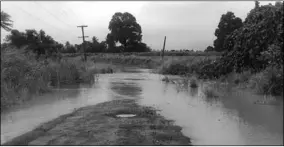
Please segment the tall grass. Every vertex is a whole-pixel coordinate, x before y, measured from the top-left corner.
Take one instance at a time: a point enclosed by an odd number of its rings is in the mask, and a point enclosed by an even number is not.
[[[218,80],[222,82],[226,82],[229,86],[242,84],[241,85],[247,88],[246,84],[252,88],[257,92],[261,94],[283,95],[283,67],[275,68],[277,67],[269,67],[262,71],[258,73],[253,73],[249,70],[238,73],[233,72],[235,71],[228,72],[230,71],[217,71],[218,67],[214,67],[214,61],[217,57],[213,58],[196,57],[195,59],[193,58],[184,59],[176,60],[167,60],[164,64],[160,66],[159,71],[162,74],[166,74],[186,76],[191,76],[196,75],[197,78],[201,79],[205,79]],[[212,90],[207,89],[205,93],[208,93],[210,96]],[[195,83],[194,81],[191,82]]]
[[[104,54],[106,55],[97,56],[93,56],[91,59],[92,61],[97,62],[108,62],[114,64],[131,65],[137,66],[139,67],[143,67],[152,68],[157,66],[160,65],[161,62],[160,59],[155,59],[155,60],[150,57],[142,57],[133,55],[129,56],[125,56],[118,54],[114,55]]]
[[[144,57],[151,56],[149,57],[161,56],[161,51],[152,51],[150,52],[133,52],[115,53],[85,53],[89,56],[96,56],[96,55],[100,56],[104,55],[115,56],[129,56],[133,55],[138,56],[146,56]],[[164,54],[164,56],[198,56],[221,56],[222,53],[218,52],[201,52],[203,51],[195,52],[191,52],[193,51],[188,52],[182,51],[183,52],[178,51],[174,52],[169,51],[165,51]],[[84,54],[80,53],[64,53],[63,56],[70,57],[82,56]]]
[[[180,58],[169,59],[164,62],[160,67],[159,70],[161,74],[181,75],[183,76],[186,75],[193,75],[197,73],[199,73],[201,66],[209,61],[211,62],[217,58],[216,56],[209,57],[205,56],[195,56],[197,57],[192,57],[184,58],[180,59]],[[201,75],[197,75],[195,76],[199,76]]]
[[[84,63],[73,62],[65,60],[58,61],[54,61],[50,59],[46,60],[36,60],[33,54],[29,52],[25,52],[23,49],[10,48],[1,50],[1,111],[14,105],[19,104],[29,99],[33,94],[37,94],[49,91],[53,86],[57,86],[60,84],[68,84],[82,82],[88,82],[93,81],[95,72],[97,71],[88,69]]]
[[[198,86],[198,80],[196,76],[191,76],[189,79],[189,86],[192,88],[197,88]]]
[[[283,66],[282,68],[268,67],[263,71],[259,73],[255,74],[251,77],[249,81],[250,87],[254,89],[257,93],[269,95],[282,95],[283,97]]]

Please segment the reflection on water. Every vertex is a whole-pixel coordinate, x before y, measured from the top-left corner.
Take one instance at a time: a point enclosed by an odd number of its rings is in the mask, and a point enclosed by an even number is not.
[[[71,87],[63,88],[52,93],[39,96],[27,105],[1,115],[1,143],[30,130],[42,123],[57,117],[60,115],[71,112],[75,108],[96,104],[101,102],[119,99],[138,99],[139,104],[155,107],[162,111],[158,112],[169,119],[175,120],[175,123],[183,128],[183,133],[192,139],[194,145],[283,145],[283,102],[278,105],[257,105],[252,102],[263,97],[254,95],[249,92],[238,92],[225,87],[223,96],[218,98],[206,98],[202,93],[201,88],[190,88],[184,83],[180,86],[170,83],[161,82],[161,76],[156,74],[152,74],[147,70],[131,68],[132,69],[125,69],[124,73],[109,74],[101,75],[94,85],[89,86]]]
[[[137,83],[129,82],[111,82],[111,84],[110,89],[115,92],[119,94],[120,95],[124,95],[132,97],[137,97],[141,94],[142,90],[141,87],[139,87]]]

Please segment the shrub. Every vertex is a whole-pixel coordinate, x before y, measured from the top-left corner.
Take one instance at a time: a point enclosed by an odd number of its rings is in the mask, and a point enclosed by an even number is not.
[[[254,88],[258,93],[263,94],[279,95],[282,94],[283,96],[283,69],[284,68],[280,69],[273,67],[268,67],[263,71],[252,76],[249,81],[251,88]]]
[[[243,71],[245,72],[237,73],[235,76],[234,83],[237,84],[242,83],[250,81],[249,80],[252,75],[253,74],[249,71]]]
[[[219,95],[215,89],[209,86],[205,86],[204,88],[203,86],[203,91],[204,95],[208,98],[215,98],[219,97]]]
[[[196,77],[197,76],[192,76],[189,81],[189,86],[192,88],[197,88],[198,86],[198,82],[196,81],[198,81]]]
[[[165,81],[166,83],[170,82],[169,78],[166,76],[162,78],[162,81]]]
[[[87,68],[85,64],[81,62],[77,63],[65,60],[57,61],[52,61],[51,59],[38,61],[34,58],[34,54],[29,52],[25,53],[23,49],[10,48],[1,50],[1,110],[8,108],[13,105],[18,104],[29,99],[30,98],[29,94],[36,94],[49,91],[51,87],[49,86],[55,86],[59,84],[67,84],[81,82],[88,82],[93,81],[94,77],[94,71]],[[24,94],[28,92],[28,95]]]

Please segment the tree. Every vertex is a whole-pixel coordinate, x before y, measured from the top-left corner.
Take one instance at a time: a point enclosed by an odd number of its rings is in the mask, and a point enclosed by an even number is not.
[[[109,33],[106,38],[107,50],[107,52],[112,52],[114,50],[115,46],[115,44],[114,37]]]
[[[94,36],[92,39],[92,43],[95,44],[99,44],[99,42],[97,38],[97,37]]]
[[[112,37],[114,42],[118,42],[122,44],[124,48],[127,48],[127,45],[129,45],[136,42],[140,42],[142,38],[141,32],[142,33],[141,27],[137,22],[135,17],[131,14],[127,12],[124,13],[118,12],[113,15],[108,27],[111,32],[110,31],[109,40],[111,36]]]
[[[69,48],[71,45],[68,40],[65,44],[65,48]]]
[[[102,52],[106,52],[107,46],[107,45],[106,41],[102,41],[102,43],[101,41],[99,45],[100,47],[100,51]]]
[[[205,52],[215,51],[214,50],[214,48],[212,46],[208,46],[205,50]]]
[[[11,23],[13,22],[10,18],[12,17],[10,15],[3,11],[1,11],[1,28],[2,28],[7,31],[11,31],[12,29],[13,24]]]
[[[276,1],[275,4],[276,7],[280,7],[284,4],[280,1]]]
[[[44,54],[48,55],[58,51],[57,50],[60,48],[59,42],[58,44],[51,36],[44,34],[46,33],[42,30],[41,29],[38,33],[36,30],[32,29],[28,30],[24,31],[26,32],[20,32],[17,30],[11,30],[10,34],[6,36],[6,40],[10,45],[14,45],[19,48],[25,45],[28,46],[27,50],[30,50],[37,54],[39,56],[43,54]]]
[[[259,8],[259,3],[260,5],[259,1],[255,1],[255,8]]]
[[[242,21],[240,18],[236,17],[235,16],[233,12],[228,12],[225,14],[223,14],[218,25],[218,27],[215,31],[215,35],[217,38],[214,42],[214,46],[215,50],[219,52],[224,51],[223,47],[224,41],[228,35],[229,35],[235,30],[243,26]]]
[[[63,53],[76,53],[76,47],[73,45],[69,43],[71,42],[67,41],[65,44],[64,50],[60,51]],[[64,45],[59,45],[61,44],[57,45],[58,48],[62,48],[63,46]]]
[[[223,47],[230,52],[225,53],[223,56],[228,59],[227,66],[234,67],[237,71],[242,71],[248,68],[256,72],[262,70],[273,62],[280,64],[283,59],[283,17],[283,5],[280,7],[267,5],[252,9],[246,18],[244,22],[244,26],[236,30],[226,39]],[[270,56],[269,60],[266,58]]]
[[[145,43],[139,42],[135,42],[127,46],[127,48],[125,48],[125,52],[147,52],[151,51],[150,47],[148,47]]]
[[[27,44],[26,34],[22,32],[20,32],[17,30],[11,30],[10,34],[11,33],[12,34],[7,35],[5,41],[7,41],[9,44],[14,45],[19,48],[20,47],[24,45],[28,45]]]
[[[91,49],[88,51],[93,53],[96,52],[101,52],[100,45],[99,41],[98,41],[97,37],[93,36],[95,37],[92,38]]]

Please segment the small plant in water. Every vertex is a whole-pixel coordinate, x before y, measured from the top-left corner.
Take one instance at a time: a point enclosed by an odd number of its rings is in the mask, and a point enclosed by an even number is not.
[[[190,78],[189,82],[189,86],[192,88],[197,88],[198,86],[197,82],[197,78],[194,76]]]
[[[167,83],[171,81],[169,79],[166,75],[162,80],[163,81],[167,82]]]
[[[203,89],[203,92],[206,97],[211,98],[215,98],[219,97],[219,95],[215,89],[209,86],[205,86]]]

